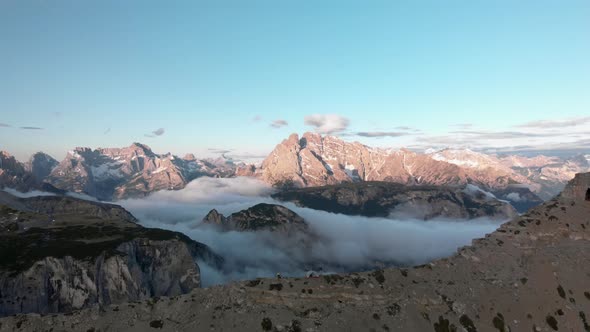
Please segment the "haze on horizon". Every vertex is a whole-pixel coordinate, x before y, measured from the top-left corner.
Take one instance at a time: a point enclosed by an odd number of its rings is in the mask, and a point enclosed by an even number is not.
[[[22,160],[39,149],[61,159],[73,146],[122,147],[138,141],[147,144],[159,153],[193,153],[205,157],[225,151],[238,158],[263,156],[292,132],[316,131],[373,146],[419,148],[457,146],[490,151],[582,150],[590,148],[590,3],[586,1],[464,1],[451,4],[434,1],[397,3],[389,2],[300,2],[180,1],[164,4],[153,1],[102,1],[98,2],[10,0],[0,2],[0,146]]]

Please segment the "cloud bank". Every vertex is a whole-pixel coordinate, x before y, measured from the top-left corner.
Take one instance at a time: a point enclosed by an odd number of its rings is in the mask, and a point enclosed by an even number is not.
[[[582,125],[590,122],[590,117],[580,117],[564,120],[541,120],[529,122],[519,125],[516,127],[535,128],[562,128]]]
[[[398,220],[383,218],[371,218],[342,215],[298,207],[290,203],[285,204],[276,202],[269,197],[272,189],[254,179],[244,178],[220,179],[212,178],[198,178],[181,191],[161,191],[143,199],[133,199],[118,202],[136,216],[144,226],[163,228],[181,232],[198,241],[206,244],[226,259],[224,270],[217,270],[199,261],[205,286],[258,277],[273,277],[277,272],[291,276],[302,276],[309,270],[328,272],[348,272],[364,270],[385,265],[407,266],[426,263],[434,259],[453,254],[458,247],[470,244],[472,239],[483,236],[497,228],[499,223],[486,220],[472,220],[468,221],[446,220],[425,221],[408,219]],[[262,202],[281,204],[293,210],[305,219],[314,237],[304,244],[297,239],[286,238],[265,232],[222,232],[200,223],[202,219],[213,207],[226,216]]]

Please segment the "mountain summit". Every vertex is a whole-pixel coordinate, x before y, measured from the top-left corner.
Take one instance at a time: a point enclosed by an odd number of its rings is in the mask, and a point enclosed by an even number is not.
[[[46,181],[61,189],[77,192],[82,192],[103,200],[121,199],[131,197],[141,197],[158,190],[169,190],[182,189],[190,181],[201,176],[211,176],[220,177],[233,175],[234,169],[229,165],[220,165],[204,160],[199,160],[190,155],[183,159],[170,154],[155,154],[149,146],[139,143],[134,143],[128,147],[122,148],[101,148],[94,150],[87,148],[77,148],[69,152],[64,160],[51,172]]]
[[[541,202],[536,193],[544,199],[549,199],[561,191],[565,185],[576,173],[590,170],[590,166],[585,158],[562,159],[554,157],[539,156],[532,158],[517,156],[503,156],[491,155],[465,149],[428,150],[425,154],[403,149],[395,150],[370,147],[357,142],[347,142],[337,137],[308,132],[301,136],[293,134],[276,146],[259,167],[250,166],[239,169],[240,175],[251,175],[259,177],[267,183],[280,187],[311,187],[338,184],[343,182],[376,181],[392,182],[410,185],[455,185],[462,186],[473,184],[499,195],[499,198],[520,204],[527,200],[532,200],[537,204]],[[524,202],[523,208],[532,206]]]

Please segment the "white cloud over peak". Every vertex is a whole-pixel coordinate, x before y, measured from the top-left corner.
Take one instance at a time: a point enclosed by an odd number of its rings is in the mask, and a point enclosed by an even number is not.
[[[324,134],[331,134],[341,132],[347,129],[350,123],[349,119],[345,117],[335,114],[313,114],[305,117],[304,121],[305,125],[314,127],[316,132]]]

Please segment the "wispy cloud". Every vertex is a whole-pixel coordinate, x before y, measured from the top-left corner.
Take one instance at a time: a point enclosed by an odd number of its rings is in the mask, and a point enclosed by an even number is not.
[[[305,117],[304,121],[305,125],[314,127],[316,132],[324,134],[331,134],[341,132],[347,129],[350,123],[349,119],[339,115],[335,114],[313,114]]]
[[[260,115],[257,115],[253,118],[252,119],[253,122],[258,122],[262,121],[262,117]]]
[[[560,128],[576,126],[582,125],[590,122],[590,117],[579,117],[577,118],[573,118],[565,120],[541,120],[529,122],[517,126],[515,127],[536,128]]]
[[[288,126],[288,122],[285,120],[277,119],[279,120],[275,120],[269,125],[273,128],[278,128],[276,129],[286,126]]]
[[[469,129],[474,127],[474,125],[470,123],[459,123],[461,124],[456,124],[451,126],[461,129]]]
[[[4,123],[0,123],[0,127],[13,127],[11,125]]]
[[[20,129],[27,130],[42,130],[45,128],[30,126],[23,126],[21,127],[20,128]]]
[[[418,132],[421,130],[407,126],[399,126],[394,128],[396,130],[407,131]]]
[[[373,138],[390,137],[397,137],[410,135],[409,133],[405,132],[383,132],[375,131],[373,132],[357,132],[355,135],[357,136]]]
[[[461,134],[473,136],[473,138],[480,139],[508,139],[538,137],[552,137],[563,136],[563,133],[536,133],[513,131],[490,132],[486,131],[454,131],[450,133],[455,134]]]
[[[207,150],[213,153],[220,154],[226,154],[231,152],[234,150],[228,149],[210,148]]]
[[[109,128],[107,129],[102,133],[105,135],[111,132],[111,128]]]
[[[165,129],[164,128],[160,128],[158,129],[154,131],[153,130],[151,134],[145,134],[146,137],[156,137],[161,136],[165,133]]]

